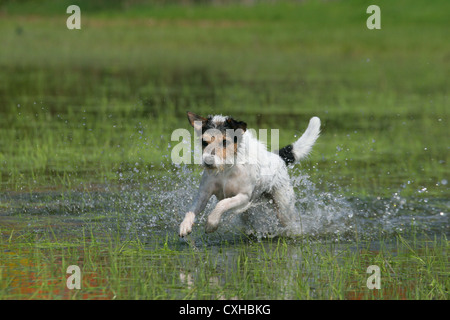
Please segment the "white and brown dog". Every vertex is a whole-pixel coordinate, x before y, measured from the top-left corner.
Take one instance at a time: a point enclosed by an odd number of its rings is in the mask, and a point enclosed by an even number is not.
[[[218,227],[222,214],[230,210],[236,213],[245,212],[255,201],[267,195],[274,201],[278,218],[282,226],[288,230],[296,221],[295,202],[295,196],[286,165],[298,161],[308,155],[320,133],[320,120],[316,117],[311,118],[307,129],[298,140],[274,153],[267,151],[266,146],[255,138],[247,128],[247,124],[227,116],[218,115],[205,118],[188,111],[188,118],[197,135],[202,141],[202,163],[205,168],[202,176],[198,193],[194,201],[180,226],[179,234],[182,238],[190,233],[194,224],[195,216],[204,210],[208,201],[213,194],[217,197],[218,203],[207,218],[206,233],[214,232]]]

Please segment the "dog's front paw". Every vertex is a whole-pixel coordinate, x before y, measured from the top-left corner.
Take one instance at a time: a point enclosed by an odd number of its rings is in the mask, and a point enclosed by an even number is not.
[[[219,219],[218,219],[213,216],[209,216],[206,225],[205,232],[207,233],[211,233],[217,230],[219,223]]]
[[[180,230],[179,233],[180,237],[184,237],[188,235],[188,234],[192,232],[192,227],[194,223],[195,214],[192,212],[188,212],[185,217],[183,221],[180,226]]]

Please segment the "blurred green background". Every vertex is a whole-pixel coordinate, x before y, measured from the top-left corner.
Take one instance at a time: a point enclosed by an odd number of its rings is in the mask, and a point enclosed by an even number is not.
[[[381,9],[381,30],[369,30],[366,26],[368,1],[146,1],[142,0],[90,1],[0,1],[0,190],[29,190],[74,188],[83,185],[145,181],[149,175],[172,175],[170,156],[172,131],[178,128],[190,129],[185,113],[189,110],[203,115],[220,113],[244,120],[254,129],[280,129],[280,145],[291,143],[305,129],[311,115],[320,117],[323,124],[322,134],[309,159],[301,165],[314,181],[321,181],[321,188],[339,185],[345,193],[353,195],[386,195],[401,189],[405,195],[420,195],[417,191],[426,189],[427,196],[448,198],[449,110],[448,98],[450,53],[449,28],[450,1],[375,1]],[[73,3],[81,7],[81,30],[68,30],[66,8]]]

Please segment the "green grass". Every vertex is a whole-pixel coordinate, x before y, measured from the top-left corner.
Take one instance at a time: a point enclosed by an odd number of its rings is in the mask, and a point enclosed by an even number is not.
[[[367,1],[299,1],[261,2],[247,7],[234,2],[223,5],[191,4],[179,5],[174,2],[130,1],[78,1],[82,14],[82,30],[67,30],[65,9],[72,1],[38,1],[3,1],[0,5],[0,186],[2,192],[0,250],[0,299],[58,298],[79,299],[105,298],[198,299],[285,299],[448,299],[448,238],[426,232],[419,238],[388,233],[374,243],[363,237],[344,239],[251,240],[244,238],[233,242],[204,240],[198,251],[178,241],[174,226],[158,225],[156,229],[167,231],[144,241],[142,236],[105,237],[102,222],[116,232],[131,219],[139,198],[124,193],[122,187],[145,191],[158,198],[154,190],[170,180],[180,179],[180,171],[170,162],[171,132],[178,128],[190,129],[185,112],[230,114],[256,129],[280,129],[280,146],[290,143],[304,130],[310,117],[320,116],[323,131],[308,160],[299,165],[319,191],[359,200],[365,207],[387,198],[392,200],[381,212],[397,210],[396,196],[408,202],[412,219],[416,211],[447,215],[449,191],[448,148],[449,82],[448,1],[378,1],[382,14],[382,30],[372,31],[365,28]],[[72,292],[64,288],[65,271],[69,264],[80,264],[85,275],[84,290]],[[382,270],[382,290],[373,292],[365,287],[367,266],[378,263]],[[91,194],[109,188],[115,193],[111,206],[92,204]],[[149,219],[168,213],[157,200],[147,213]],[[68,218],[84,226],[84,232],[72,235]],[[55,192],[56,199],[44,192]]]
[[[33,188],[49,184],[66,185],[71,181],[116,181],[118,171],[126,171],[137,163],[141,169],[170,163],[164,155],[174,128],[189,128],[184,114],[188,110],[206,114],[220,112],[244,119],[254,128],[280,128],[280,145],[290,143],[305,127],[309,117],[317,114],[323,121],[323,133],[310,159],[325,179],[342,176],[351,190],[365,193],[382,192],[412,180],[411,194],[422,187],[439,196],[449,193],[435,185],[447,177],[448,147],[445,143],[447,127],[448,47],[444,40],[447,29],[441,18],[445,2],[428,6],[425,12],[419,3],[408,4],[410,14],[390,17],[401,10],[403,3],[385,4],[383,30],[370,32],[364,25],[363,4],[309,2],[302,4],[283,3],[279,5],[262,4],[250,7],[170,6],[149,7],[145,10],[131,8],[120,15],[114,10],[107,14],[88,8],[83,12],[83,28],[79,31],[66,30],[64,15],[24,16],[34,7],[6,2],[0,24],[3,49],[0,55],[1,77],[1,121],[0,161],[2,165],[1,186],[7,189]]]

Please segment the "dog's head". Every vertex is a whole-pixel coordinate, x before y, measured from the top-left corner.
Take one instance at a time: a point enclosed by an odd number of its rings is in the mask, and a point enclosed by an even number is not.
[[[247,128],[247,124],[244,122],[236,120],[228,116],[216,115],[205,118],[188,111],[187,115],[189,122],[194,128],[198,137],[201,139],[202,145],[202,164],[209,169],[223,169],[225,165],[234,164],[235,156],[237,152],[238,146],[242,139],[242,137]]]

